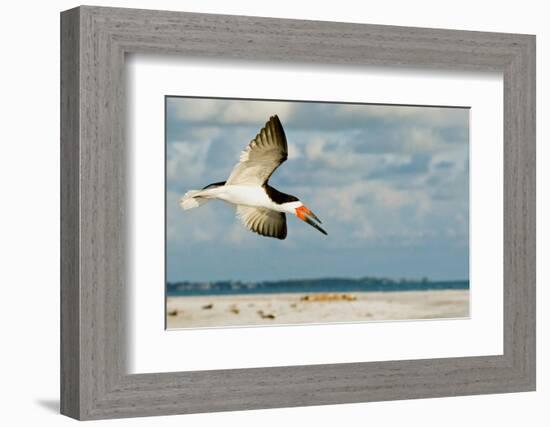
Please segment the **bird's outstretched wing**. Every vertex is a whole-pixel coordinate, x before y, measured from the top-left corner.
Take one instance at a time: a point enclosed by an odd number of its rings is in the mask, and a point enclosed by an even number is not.
[[[237,208],[237,214],[245,226],[252,231],[263,236],[276,238],[282,240],[286,238],[287,234],[286,215],[283,213],[264,208],[261,208],[238,205]]]
[[[286,138],[282,125],[277,115],[273,115],[254,139],[250,142],[246,149],[241,153],[240,161],[233,169],[225,185],[262,185],[266,182],[277,167],[287,159],[288,155],[288,150]]]

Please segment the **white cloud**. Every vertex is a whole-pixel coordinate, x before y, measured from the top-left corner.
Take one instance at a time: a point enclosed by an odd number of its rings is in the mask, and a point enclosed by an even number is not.
[[[445,164],[452,165],[452,169],[449,173],[463,172],[467,169],[468,165],[469,157],[469,149],[467,145],[457,145],[459,146],[448,147],[448,149],[444,151],[440,151],[435,153],[431,156],[431,164],[432,170],[436,165]]]
[[[427,153],[449,149],[442,142],[441,137],[436,134],[432,128],[413,127],[413,128],[407,130],[407,134],[403,138],[403,147],[407,152],[412,153],[424,152]]]
[[[321,216],[329,228],[347,231],[330,237],[336,245],[353,244],[349,239],[350,234],[356,241],[375,243],[386,242],[390,239],[398,245],[401,238],[405,241],[420,240],[426,236],[424,223],[426,216],[431,213],[432,204],[428,194],[422,190],[400,190],[394,187],[389,183],[381,181],[356,181],[344,186],[338,186],[326,188],[314,195],[311,208]]]
[[[308,160],[321,160],[326,159],[325,148],[327,141],[323,138],[319,136],[315,136],[309,139],[305,145],[305,150]]]
[[[353,150],[352,141],[342,138],[335,138],[334,142],[329,142],[327,138],[318,135],[314,135],[308,140],[302,140],[301,145],[305,153],[307,161],[312,165],[315,165],[315,169],[316,179],[325,182],[335,182],[345,180],[354,180],[362,176],[369,174],[374,174],[409,165],[411,162],[411,155],[405,152],[383,153],[357,152]]]
[[[257,102],[233,100],[227,100],[203,98],[169,98],[169,110],[174,114],[176,118],[190,122],[212,122],[222,124],[234,124],[245,125],[262,124],[266,122],[271,115],[278,114],[283,124],[291,115],[295,105],[287,102]]]
[[[301,150],[298,145],[290,142],[288,142],[288,159],[291,160],[297,159],[303,156]]]
[[[235,102],[227,105],[222,114],[221,117],[222,122],[227,123],[252,124],[263,123],[267,121],[271,115],[277,114],[284,124],[285,119],[292,114],[293,104],[280,102],[263,102],[259,103],[249,102]]]
[[[177,118],[189,121],[205,121],[219,117],[225,106],[216,99],[198,98],[168,98],[168,111],[172,112]]]
[[[433,127],[444,127],[463,126],[469,114],[469,110],[464,108],[457,108],[404,106],[394,105],[368,105],[348,104],[339,106],[335,109],[334,114],[335,118],[345,119],[348,122],[350,119],[357,120],[381,119],[387,122],[404,122]]]

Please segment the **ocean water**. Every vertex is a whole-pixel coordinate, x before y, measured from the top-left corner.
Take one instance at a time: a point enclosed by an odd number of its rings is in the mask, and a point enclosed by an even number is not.
[[[383,292],[432,290],[446,290],[450,289],[469,290],[469,280],[435,281],[425,280],[398,280],[370,278],[355,279],[335,278],[322,278],[318,279],[250,282],[229,281],[207,282],[186,282],[188,281],[166,283],[166,296],[194,296],[217,295],[262,294],[295,293],[309,293],[322,292],[329,293],[382,291]]]

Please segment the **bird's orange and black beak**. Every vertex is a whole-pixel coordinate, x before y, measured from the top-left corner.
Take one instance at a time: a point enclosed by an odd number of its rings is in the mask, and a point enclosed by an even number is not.
[[[312,212],[306,207],[303,205],[295,209],[296,215],[302,220],[318,230],[319,231],[327,236],[327,232],[316,223],[321,223],[320,219]]]

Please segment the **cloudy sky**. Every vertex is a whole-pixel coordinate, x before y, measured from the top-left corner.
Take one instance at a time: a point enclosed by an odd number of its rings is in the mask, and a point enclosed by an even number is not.
[[[167,97],[166,104],[167,277],[169,281],[188,280],[272,280],[293,278],[374,276],[397,278],[468,279],[468,211],[468,131],[469,109],[450,108],[212,99]],[[245,229],[236,218],[234,210],[223,202],[215,201],[185,212],[178,207],[178,200],[188,190],[201,188],[210,183],[225,180],[245,147],[272,114],[278,114],[285,130],[289,147],[289,158],[271,177],[270,184],[281,191],[298,196],[322,221],[329,236],[323,235],[297,218],[287,216],[288,237],[282,241],[259,236]]]

